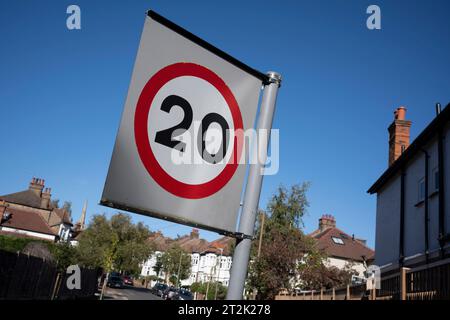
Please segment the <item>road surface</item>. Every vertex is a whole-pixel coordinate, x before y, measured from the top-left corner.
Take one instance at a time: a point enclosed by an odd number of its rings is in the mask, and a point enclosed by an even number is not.
[[[122,289],[110,288],[106,287],[106,292],[104,296],[104,300],[162,300],[161,298],[151,293],[149,289],[138,287],[127,286]]]

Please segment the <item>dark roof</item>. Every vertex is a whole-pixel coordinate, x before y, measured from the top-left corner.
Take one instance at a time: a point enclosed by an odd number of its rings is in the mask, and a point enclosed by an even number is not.
[[[434,119],[421,133],[413,142],[403,153],[381,176],[369,189],[367,192],[371,194],[375,193],[397,173],[411,158],[415,156],[428,141],[434,137],[437,131],[443,128],[450,118],[450,104],[448,104],[442,112],[437,116]]]
[[[374,251],[366,246],[361,242],[359,240],[355,239],[336,227],[328,228],[323,231],[317,230],[310,234],[316,241],[317,248],[324,251],[329,256],[348,260],[357,261],[371,260],[374,256]],[[338,244],[333,241],[333,237],[342,239],[343,244]]]
[[[171,242],[173,242],[173,240],[169,238],[164,236],[161,232],[156,232],[151,235],[150,236],[147,241],[155,246],[154,250],[163,252],[166,251],[170,246]]]
[[[41,199],[36,193],[31,190],[27,189],[29,190],[26,190],[10,194],[0,196],[0,200],[4,200],[7,202],[23,205],[36,208],[40,208],[41,206]]]
[[[12,214],[11,218],[5,222],[0,225],[3,227],[8,227],[23,230],[52,235],[56,235],[55,234],[48,225],[42,216],[37,212],[32,211],[28,210],[22,210],[8,207],[5,211]]]
[[[199,253],[205,250],[209,245],[209,244],[207,240],[194,237],[190,237],[189,235],[186,235],[174,241],[174,243],[178,244],[181,248],[187,252],[192,253],[196,252]]]
[[[161,232],[156,232],[148,238],[148,242],[154,244],[157,251],[165,251],[169,249],[172,245],[179,245],[185,252],[192,253],[214,253],[220,255],[223,248],[223,255],[226,256],[230,254],[230,248],[229,243],[235,239],[228,237],[223,237],[211,242],[204,239],[202,239],[188,235],[183,236],[176,239],[172,239],[164,236]]]

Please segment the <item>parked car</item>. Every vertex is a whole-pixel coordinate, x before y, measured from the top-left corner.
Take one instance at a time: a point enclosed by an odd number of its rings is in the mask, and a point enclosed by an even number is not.
[[[193,300],[193,295],[189,290],[185,289],[181,289],[178,291],[179,299],[180,300]]]
[[[162,297],[164,293],[168,287],[166,284],[158,283],[157,283],[152,287],[151,292],[154,294],[160,297]]]
[[[166,300],[179,300],[179,296],[178,289],[177,289],[174,287],[168,287],[164,292],[162,296],[163,299]]]
[[[124,276],[122,277],[124,284],[132,286],[134,285],[132,277],[128,276]]]
[[[110,276],[107,282],[107,286],[113,288],[123,288],[124,286],[124,284],[122,278],[118,276]]]

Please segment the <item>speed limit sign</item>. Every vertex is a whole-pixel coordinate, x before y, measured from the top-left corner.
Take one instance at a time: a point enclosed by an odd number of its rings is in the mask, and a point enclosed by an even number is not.
[[[148,172],[159,185],[169,192],[182,198],[197,199],[206,197],[214,194],[222,188],[233,176],[239,164],[234,159],[240,157],[242,145],[234,146],[234,139],[229,139],[230,128],[234,132],[242,132],[243,128],[240,110],[232,92],[221,78],[212,71],[200,65],[191,63],[175,63],[160,70],[148,81],[139,98],[135,114],[135,137],[138,150],[141,159]],[[186,166],[174,163],[172,148],[189,155],[198,153],[206,163],[202,162],[198,165],[190,166],[190,170],[186,170]],[[220,145],[214,153],[207,150],[205,141],[209,130],[213,125],[217,126],[221,134]],[[175,139],[174,135],[184,134],[186,132],[190,133],[190,138],[200,134],[201,143],[196,143],[195,138],[193,143],[186,143]],[[168,128],[163,128],[171,122],[170,118],[177,118],[176,106],[182,114],[179,123]],[[198,132],[191,132],[195,121],[200,124]],[[232,153],[228,162],[223,161],[228,153]],[[192,157],[187,158],[193,162]]]
[[[252,128],[255,118],[261,86],[265,76],[160,16],[150,11],[146,19],[127,97],[101,201],[104,205],[225,233],[235,233],[236,223],[245,172],[243,137],[245,130]]]

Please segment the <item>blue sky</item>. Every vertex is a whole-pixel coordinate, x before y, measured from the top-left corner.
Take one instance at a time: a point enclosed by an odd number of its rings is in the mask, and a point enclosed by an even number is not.
[[[434,103],[441,102],[444,106],[449,102],[450,68],[450,25],[448,21],[450,2],[444,0],[424,1],[358,1],[354,0],[326,1],[136,1],[45,1],[0,1],[0,31],[2,42],[0,53],[0,129],[2,138],[0,195],[26,189],[32,176],[45,178],[55,197],[73,202],[74,220],[79,217],[84,200],[89,200],[88,214],[115,212],[98,205],[103,187],[142,29],[145,11],[151,8],[260,71],[276,70],[283,75],[283,84],[280,90],[274,126],[280,129],[280,170],[277,175],[265,177],[260,205],[264,208],[271,195],[281,183],[287,186],[309,180],[311,186],[308,196],[311,204],[308,215],[304,218],[306,232],[316,228],[318,218],[325,213],[334,215],[343,230],[369,240],[369,245],[374,246],[376,198],[365,193],[367,189],[387,167],[388,145],[387,127],[392,121],[394,109],[402,104],[408,108],[407,117],[414,122],[410,133],[414,139],[434,116]],[[188,233],[190,228],[133,214],[134,221],[143,221],[153,230],[159,229],[169,236]],[[66,28],[66,9],[72,3],[81,7],[82,30],[70,31]],[[382,29],[371,31],[366,28],[366,8],[373,3],[381,7]],[[201,231],[202,236],[211,240],[218,234]]]

